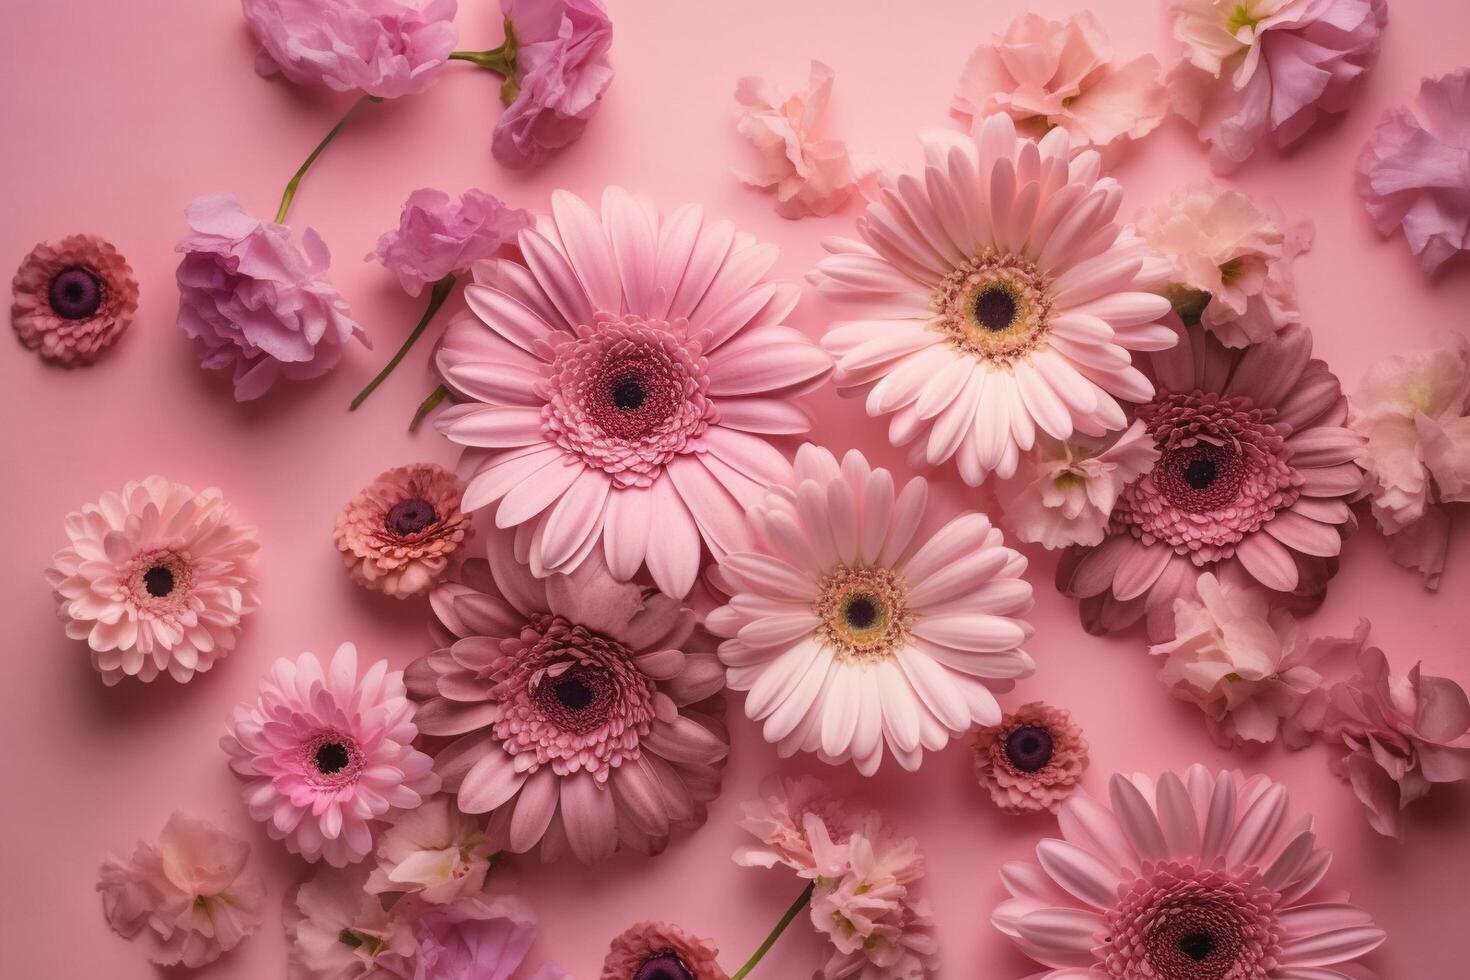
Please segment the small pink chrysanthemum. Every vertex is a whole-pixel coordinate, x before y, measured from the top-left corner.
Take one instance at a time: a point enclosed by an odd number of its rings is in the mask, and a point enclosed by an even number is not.
[[[1073,151],[1066,131],[1057,127],[1037,141],[1020,138],[1010,117],[999,112],[986,119],[973,137],[935,130],[922,134],[926,160],[922,173],[883,179],[876,198],[857,222],[863,242],[833,238],[823,243],[830,253],[810,275],[826,296],[859,304],[854,319],[834,324],[821,343],[835,357],[837,387],[865,394],[869,416],[890,416],[889,439],[895,446],[909,446],[913,466],[955,460],[962,479],[976,487],[992,472],[1008,479],[1040,433],[1066,440],[1075,432],[1096,436],[1128,427],[1120,401],[1148,401],[1153,385],[1132,363],[1132,352],[1168,348],[1177,338],[1159,322],[1168,312],[1168,300],[1150,291],[1164,284],[1169,267],[1146,243],[1116,221],[1122,193],[1115,179],[1101,176],[1097,150]]]
[[[1088,977],[1163,980],[1287,980],[1371,976],[1352,962],[1379,946],[1386,937],[1367,913],[1343,899],[1315,893],[1332,857],[1318,846],[1310,819],[1290,819],[1287,789],[1263,776],[1247,778],[1235,771],[1213,775],[1197,764],[1183,775],[1112,777],[1109,808],[1082,792],[1062,805],[1059,817],[1063,839],[1045,839],[1035,848],[1039,864],[1008,862],[1000,876],[1011,897],[995,909],[991,922],[1024,953],[1050,969],[1034,976],[1054,980]]]
[[[402,672],[388,670],[388,662],[380,659],[359,680],[355,645],[343,643],[325,670],[313,653],[276,660],[253,705],[237,705],[220,745],[230,757],[231,769],[248,780],[243,794],[252,817],[265,824],[272,839],[285,840],[289,850],[313,862],[324,859],[336,868],[363,859],[373,848],[373,824],[394,809],[412,809],[440,788],[429,757],[411,746],[419,731],[414,723],[414,705],[406,696]]]
[[[110,493],[66,517],[69,545],[55,554],[47,573],[68,637],[89,643],[93,664],[109,687],[128,675],[149,682],[166,670],[180,684],[207,670],[233,649],[241,620],[257,607],[253,561],[259,549],[255,528],[240,522],[234,509],[214,487],[199,493],[155,475],[126,485],[120,493]]]
[[[22,262],[12,281],[12,325],[22,343],[48,360],[67,365],[89,365],[116,342],[130,325],[137,308],[138,286],[128,263],[112,244],[94,235],[71,235],[56,243],[39,243]]]
[[[441,795],[427,801],[417,808],[396,813],[391,826],[380,834],[375,853],[377,864],[366,885],[366,889],[376,894],[404,893],[416,895],[427,903],[442,904],[479,894],[484,888],[494,854],[480,821],[460,812],[449,795]]]
[[[695,937],[676,925],[663,922],[645,921],[634,924],[614,938],[604,962],[600,980],[728,980],[728,974],[717,964],[718,949],[711,940]]]
[[[1073,721],[1069,712],[1040,702],[1031,702],[1004,716],[998,725],[981,727],[977,730],[973,748],[977,778],[999,808],[1012,813],[1046,810],[1055,812],[1076,787],[1088,763],[1088,747],[1080,729]]]
[[[785,457],[765,441],[767,435],[805,432],[810,418],[791,399],[823,382],[831,366],[824,352],[783,322],[800,295],[794,284],[764,281],[777,251],[736,232],[728,222],[706,222],[699,207],[686,207],[665,218],[618,188],[604,194],[601,218],[582,200],[562,190],[553,194],[551,219],[539,230],[523,229],[518,239],[525,263],[505,259],[485,264],[465,297],[479,319],[460,319],[447,330],[437,361],[448,386],[471,402],[441,414],[438,427],[451,441],[467,447],[465,511],[494,505],[496,526],[516,529],[517,549],[538,576],[574,570],[599,549],[615,577],[630,580],[644,565],[665,595],[688,596],[708,548],[717,558],[744,541],[744,507],[790,471]]]
[[[465,485],[451,472],[436,464],[412,464],[385,471],[346,504],[336,520],[335,541],[350,575],[360,585],[402,599],[425,592],[440,580],[451,560],[474,531],[469,518],[459,507]]]

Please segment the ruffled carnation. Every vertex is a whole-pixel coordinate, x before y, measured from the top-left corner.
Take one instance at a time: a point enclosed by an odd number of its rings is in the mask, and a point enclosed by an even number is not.
[[[214,194],[195,199],[185,211],[192,232],[175,249],[184,255],[176,274],[181,296],[177,324],[194,343],[204,369],[232,369],[236,401],[258,399],[279,379],[299,380],[320,377],[339,362],[345,346],[354,336],[368,346],[365,332],[351,319],[346,302],[326,278],[330,257],[323,239],[309,228],[302,235],[300,249],[290,240],[290,228],[251,217],[232,194]]]
[[[56,243],[39,243],[22,262],[13,279],[12,325],[22,343],[48,360],[70,366],[90,364],[115,343],[132,322],[137,309],[138,289],[131,267],[112,244],[94,235],[71,235]]]
[[[424,188],[412,192],[403,207],[397,229],[380,235],[375,252],[367,256],[396,273],[405,292],[416,298],[426,286],[456,272],[469,268],[474,262],[496,256],[506,244],[514,244],[518,232],[535,224],[530,212],[510,207],[491,194],[475,189],[466,190],[456,202],[445,192]]]
[[[212,962],[235,947],[259,927],[264,907],[264,888],[258,875],[248,865],[250,845],[203,821],[175,813],[165,826],[156,845],[139,842],[131,860],[109,858],[102,866],[98,886],[108,924],[120,935],[131,940],[147,925],[154,949],[152,961],[163,966],[181,965],[192,968]]]
[[[737,824],[756,838],[758,843],[739,846],[733,856],[734,863],[741,866],[771,868],[779,864],[789,868],[803,878],[815,878],[817,874],[812,842],[808,832],[809,822],[815,820],[832,840],[844,841],[865,822],[875,815],[873,811],[833,794],[825,783],[812,777],[772,777],[762,783],[760,798],[742,803],[743,817]]]
[[[519,972],[536,936],[536,917],[526,902],[514,896],[483,895],[462,899],[451,904],[420,907],[412,899],[402,900],[391,910],[395,918],[411,920],[413,949],[406,954],[392,950],[377,958],[372,980],[508,980],[514,975],[525,980],[571,980],[568,974],[553,965],[544,965],[533,973]]]
[[[149,682],[165,671],[182,684],[232,651],[242,619],[257,608],[253,562],[259,549],[256,529],[243,523],[217,488],[200,492],[152,475],[67,516],[68,546],[55,554],[47,573],[68,637],[88,642],[93,664],[109,687],[128,675]]]
[[[1211,145],[1211,163],[1218,172],[1226,172],[1246,161],[1268,135],[1279,149],[1289,146],[1311,129],[1322,115],[1344,112],[1355,96],[1362,74],[1376,62],[1387,13],[1387,0],[1173,0],[1174,36],[1186,45],[1186,59],[1168,74],[1167,83],[1175,110],[1198,128],[1201,140]]]
[[[1413,103],[1395,108],[1384,117],[1365,146],[1358,163],[1357,189],[1382,235],[1401,227],[1413,253],[1419,256],[1425,273],[1432,273],[1451,256],[1470,249],[1470,68],[1463,68],[1436,78],[1425,78]]]
[[[425,902],[440,904],[476,895],[482,891],[494,857],[494,851],[479,821],[460,812],[450,796],[437,796],[415,809],[397,813],[391,826],[380,835],[375,854],[377,866],[372,872],[366,886],[373,894],[406,893],[416,895]]]
[[[995,35],[989,43],[977,47],[968,59],[952,104],[953,113],[976,123],[994,111],[1005,112],[1031,135],[1040,136],[1053,127],[1066,130],[1074,146],[1103,146],[1120,139],[1139,139],[1156,129],[1168,111],[1169,97],[1160,82],[1160,65],[1151,54],[1121,64],[1114,62],[1111,41],[1090,11],[1082,11],[1063,20],[1048,20],[1030,12],[1013,20],[1004,35]]]
[[[1310,220],[1288,225],[1274,207],[1258,205],[1241,191],[1207,184],[1176,189],[1166,204],[1154,210],[1140,225],[1140,233],[1173,263],[1174,277],[1169,289],[1175,308],[1189,322],[1198,321],[1227,347],[1238,348],[1263,341],[1288,325],[1300,322],[1293,268],[1294,259],[1310,247],[1314,231]]]
[[[728,976],[716,961],[718,950],[712,941],[691,935],[678,926],[663,922],[645,921],[634,924],[614,938],[604,962],[600,980],[728,980]]]
[[[411,924],[404,915],[391,916],[378,896],[366,890],[368,869],[359,864],[345,869],[321,867],[286,898],[283,916],[287,940],[288,980],[381,980],[386,975],[378,970],[380,958],[384,964],[412,957],[417,948]]]
[[[427,90],[444,66],[459,37],[453,22],[457,9],[457,0],[242,0],[243,13],[261,47],[256,60],[256,71],[267,77],[279,73],[295,84],[324,85],[338,91],[359,91],[376,98],[395,98]]]
[[[336,520],[335,541],[350,575],[361,585],[401,599],[422,593],[436,584],[473,530],[470,518],[459,509],[464,485],[453,473],[435,464],[413,464],[388,470],[346,504]]]
[[[977,778],[999,808],[1010,813],[1046,810],[1055,812],[1076,787],[1088,763],[1088,747],[1080,729],[1073,721],[1069,712],[1040,702],[1031,702],[1004,716],[998,725],[977,728],[973,749]]]

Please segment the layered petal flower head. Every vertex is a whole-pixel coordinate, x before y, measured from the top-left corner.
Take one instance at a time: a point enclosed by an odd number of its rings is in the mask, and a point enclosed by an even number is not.
[[[397,812],[391,826],[379,836],[375,854],[377,864],[365,887],[375,894],[406,893],[416,895],[425,902],[441,904],[477,895],[484,889],[494,852],[479,820],[459,812],[450,796],[442,795],[427,801],[416,809]]]
[[[415,706],[406,696],[402,672],[389,670],[387,660],[378,661],[359,679],[355,645],[343,643],[325,668],[312,653],[277,660],[261,684],[255,703],[237,705],[221,743],[236,774],[248,780],[243,792],[251,817],[265,824],[272,839],[285,840],[289,850],[313,862],[323,860],[337,868],[362,859],[372,851],[374,822],[386,818],[391,811],[414,809],[440,788],[429,757],[411,746],[419,731],[414,723]]]
[[[1381,234],[1387,235],[1401,227],[1412,253],[1419,256],[1425,273],[1432,273],[1453,255],[1470,249],[1470,121],[1470,68],[1462,68],[1439,77],[1424,79],[1413,103],[1393,109],[1381,121],[1358,159],[1357,189]]]
[[[836,324],[822,340],[837,359],[837,386],[864,392],[869,416],[891,415],[888,438],[896,445],[909,445],[912,464],[938,464],[954,457],[965,482],[977,486],[992,471],[1008,479],[1040,432],[1057,439],[1119,431],[1128,425],[1118,400],[1148,401],[1154,388],[1131,363],[1130,351],[1166,348],[1176,340],[1158,321],[1167,314],[1168,301],[1148,291],[1162,284],[1168,267],[1141,239],[1115,222],[1122,191],[1112,178],[1099,178],[1099,155],[1092,149],[1074,155],[1065,129],[1053,129],[1037,142],[1018,137],[1009,115],[988,116],[975,138],[933,130],[923,137],[927,163],[923,173],[885,180],[857,226],[863,242],[831,238],[823,244],[832,253],[811,275],[827,296],[862,303],[857,319]]]
[[[214,487],[198,492],[155,475],[126,485],[66,517],[67,546],[55,554],[46,573],[69,637],[88,642],[94,667],[110,687],[127,675],[149,682],[164,671],[182,684],[232,651],[242,619],[257,608],[254,561],[259,549],[256,529],[241,522],[235,510]]]
[[[120,338],[131,324],[137,309],[138,287],[129,264],[112,244],[94,235],[71,235],[55,243],[39,243],[23,260],[12,281],[11,323],[21,343],[47,360],[70,366],[91,364]]]
[[[212,962],[235,947],[259,927],[264,907],[264,885],[248,863],[250,846],[207,822],[175,813],[165,826],[156,845],[139,842],[132,858],[125,861],[111,856],[102,866],[97,889],[101,894],[105,916],[115,932],[131,940],[147,926],[154,950],[152,958],[158,965],[196,967]]]
[[[739,846],[733,856],[734,863],[741,866],[771,868],[781,864],[807,879],[817,878],[817,864],[810,831],[820,825],[827,840],[844,842],[877,815],[874,811],[834,794],[826,784],[816,778],[772,776],[763,781],[760,798],[742,803],[743,817],[737,824],[756,838],[757,843]]]
[[[1316,890],[1331,861],[1331,853],[1318,847],[1310,816],[1292,819],[1286,787],[1263,776],[1246,777],[1236,771],[1213,774],[1197,764],[1181,775],[1112,777],[1109,807],[1081,792],[1059,810],[1062,839],[1043,839],[1036,848],[1038,863],[1008,862],[1000,876],[1011,897],[995,909],[991,922],[1023,952],[1045,967],[1036,980],[1071,980],[1075,977],[1284,980],[1309,977],[1333,980],[1371,976],[1354,962],[1386,939],[1365,910]]]
[[[1040,136],[1053,127],[1065,129],[1074,146],[1104,146],[1121,139],[1141,139],[1162,123],[1169,107],[1169,98],[1160,81],[1160,64],[1149,54],[1120,65],[1114,60],[1111,42],[1093,14],[1085,10],[1062,20],[1050,20],[1029,12],[1014,19],[1005,32],[974,49],[965,66],[951,109],[956,115],[977,123],[993,112],[1005,112],[1029,135]]]
[[[665,922],[645,921],[634,924],[614,938],[604,962],[600,980],[728,980],[728,976],[717,963],[718,949],[711,940],[694,936],[678,926]]]
[[[288,953],[288,980],[381,980],[388,975],[383,967],[412,957],[417,947],[411,923],[405,915],[390,915],[379,897],[366,889],[369,872],[362,864],[342,869],[318,866],[311,878],[301,883],[286,899],[283,911]]]
[[[1154,210],[1139,227],[1142,235],[1174,264],[1168,292],[1178,313],[1188,322],[1198,321],[1228,347],[1238,348],[1267,339],[1282,328],[1301,321],[1293,272],[1294,259],[1310,247],[1314,231],[1310,220],[1289,224],[1274,206],[1262,206],[1240,191],[1210,183],[1175,189],[1167,203]]]
[[[492,540],[488,570],[482,562],[466,563],[461,582],[440,586],[430,597],[439,620],[442,648],[408,667],[409,690],[420,703],[419,724],[425,734],[453,738],[436,755],[436,766],[465,814],[489,814],[488,834],[495,847],[522,854],[538,847],[547,861],[568,850],[584,863],[600,862],[622,846],[650,854],[660,852],[674,832],[702,824],[706,803],[717,795],[729,741],[723,726],[722,678],[711,640],[697,627],[694,613],[675,599],[634,584],[614,581],[600,561],[585,562],[575,573],[538,578],[515,558],[508,534]]]
[[[291,240],[291,229],[250,216],[232,194],[213,194],[194,199],[185,212],[192,232],[175,247],[183,256],[177,271],[180,300],[177,324],[195,344],[202,368],[232,370],[236,401],[258,399],[279,379],[300,380],[323,376],[339,362],[346,344],[355,338],[370,347],[365,334],[351,317],[346,302],[326,277],[331,255],[317,232],[307,228],[299,246]]]
[[[519,980],[571,980],[568,974],[549,963],[533,972],[521,969],[536,936],[536,915],[522,899],[508,895],[485,895],[463,899],[447,905],[418,906],[411,900],[393,907],[393,915],[400,919],[410,917],[414,947],[408,954],[392,951],[376,958],[374,978],[405,980]]]
[[[358,91],[378,99],[395,98],[427,90],[445,65],[459,38],[453,20],[457,10],[457,0],[242,0],[243,13],[261,47],[256,60],[256,70],[264,77],[281,74],[294,84],[327,86],[337,91]]]
[[[405,292],[418,297],[424,288],[446,276],[469,268],[475,262],[496,256],[505,245],[514,243],[518,232],[535,224],[529,211],[509,207],[493,195],[477,189],[466,190],[457,201],[442,191],[423,187],[412,192],[402,208],[398,227],[380,236],[375,251],[367,256],[396,273]]]
[[[1174,36],[1186,45],[1186,59],[1168,74],[1167,83],[1175,111],[1196,126],[1201,140],[1211,146],[1210,160],[1216,172],[1228,172],[1246,161],[1268,137],[1279,148],[1286,148],[1307,133],[1323,115],[1341,113],[1351,105],[1363,74],[1376,62],[1387,15],[1387,0],[1173,0]]]
[[[553,193],[552,216],[540,230],[523,230],[518,238],[526,263],[504,259],[481,264],[465,296],[476,316],[450,325],[437,360],[447,385],[470,402],[442,413],[438,425],[450,440],[468,448],[463,464],[470,474],[462,507],[468,512],[494,504],[496,526],[516,529],[517,552],[537,576],[573,571],[599,549],[615,577],[629,580],[644,566],[667,596],[685,597],[694,585],[706,547],[716,558],[745,543],[743,508],[790,472],[790,465],[765,437],[806,432],[811,420],[791,398],[822,384],[831,366],[826,354],[784,322],[800,296],[795,284],[765,281],[778,250],[735,232],[730,223],[706,221],[696,205],[663,218],[619,189],[608,190],[600,216],[569,192]]]
[[[451,472],[435,464],[412,464],[385,471],[345,505],[336,522],[335,541],[352,579],[365,587],[402,599],[425,592],[442,577],[453,558],[473,532],[469,517],[459,509],[465,485]]]
[[[1152,470],[1126,488],[1114,510],[1108,536],[1098,547],[1070,551],[1058,566],[1057,585],[1066,594],[1082,599],[1082,621],[1091,633],[1122,631],[1147,614],[1150,639],[1157,643],[1172,638],[1174,598],[1195,594],[1195,580],[1206,571],[1231,584],[1257,583],[1306,608],[1321,601],[1345,537],[1356,524],[1347,503],[1361,492],[1364,474],[1355,461],[1363,439],[1345,427],[1347,405],[1338,381],[1324,362],[1312,358],[1312,335],[1301,325],[1288,326],[1265,341],[1241,350],[1228,349],[1199,326],[1185,327],[1175,317],[1171,327],[1181,340],[1175,348],[1151,355],[1143,366],[1157,388],[1157,396],[1136,410],[1162,455]]]
[[[1088,763],[1088,745],[1080,729],[1066,710],[1039,702],[1031,702],[1005,715],[998,725],[982,726],[976,730],[974,748],[976,775],[997,806],[1004,811],[1012,813],[1047,810],[1055,812],[1076,787]]]
[[[1021,541],[1037,543],[1049,549],[1098,544],[1104,539],[1113,509],[1126,485],[1150,471],[1160,455],[1143,422],[1138,420],[1111,442],[1078,435],[1064,442],[1040,435],[1034,448],[1024,459],[1015,479],[1001,490],[1007,524]]]
[[[776,191],[776,213],[788,219],[830,215],[844,206],[858,189],[861,177],[844,141],[820,136],[835,77],[831,67],[813,60],[806,90],[782,96],[768,80],[750,75],[737,81],[735,97],[742,110],[735,129],[753,147],[756,164],[736,169],[736,177],[750,186]]]
[[[1033,605],[1032,587],[1021,577],[1027,560],[1002,543],[1002,535],[982,513],[964,512],[926,538],[918,533],[927,508],[928,483],[915,477],[899,490],[888,470],[874,468],[854,449],[839,463],[829,451],[809,444],[798,450],[793,477],[771,489],[749,512],[754,548],[721,559],[717,583],[732,599],[707,617],[707,628],[725,639],[718,648],[730,688],[748,692],[744,708],[783,757],[809,750],[833,765],[852,761],[865,776],[877,771],[886,747],[904,769],[918,769],[924,750],[937,751],[976,724],[997,724],[1002,716],[994,695],[1035,670],[1033,660],[1020,648],[1033,630],[1021,616]]]
[[[1359,659],[1359,675],[1332,688],[1325,730],[1328,738],[1340,744],[1341,753],[1332,763],[1334,771],[1351,784],[1374,829],[1385,836],[1402,837],[1402,811],[1411,803],[1427,795],[1435,784],[1470,781],[1470,701],[1462,687],[1449,678],[1424,675],[1418,663],[1405,675],[1394,675],[1381,649],[1363,646]]]

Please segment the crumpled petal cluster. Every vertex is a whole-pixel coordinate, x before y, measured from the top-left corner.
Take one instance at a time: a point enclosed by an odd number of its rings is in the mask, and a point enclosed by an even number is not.
[[[728,974],[717,964],[718,949],[711,940],[694,936],[675,924],[653,921],[641,921],[630,926],[612,940],[599,980],[716,980],[728,980]]]
[[[111,243],[94,235],[70,235],[55,243],[40,243],[24,258],[12,281],[11,323],[21,343],[47,360],[66,365],[90,365],[128,329],[137,310],[138,287],[129,264]]]
[[[375,894],[411,894],[428,903],[441,904],[476,895],[484,889],[495,851],[478,820],[460,812],[449,795],[441,795],[427,801],[415,809],[397,812],[390,826],[379,835],[375,853],[377,867],[373,869],[365,888]]]
[[[977,778],[998,808],[1010,813],[1047,810],[1055,812],[1074,791],[1088,763],[1088,746],[1080,728],[1066,710],[1040,702],[1030,702],[1005,715],[998,725],[977,727],[973,747]]]
[[[779,864],[789,868],[805,879],[817,878],[817,864],[808,830],[808,818],[815,818],[832,840],[845,841],[875,815],[873,811],[834,794],[824,782],[810,776],[796,777],[772,776],[762,782],[760,797],[742,804],[742,816],[737,825],[755,837],[758,843],[742,845],[734,851],[733,860],[739,866],[771,868]]]
[[[493,195],[477,189],[466,190],[456,202],[446,193],[429,187],[413,191],[403,206],[397,228],[380,236],[375,251],[367,256],[394,272],[406,294],[417,297],[426,286],[452,274],[469,268],[475,262],[496,256],[506,244],[513,244],[519,231],[532,226],[535,218],[526,210],[510,207]]]
[[[358,584],[401,599],[425,592],[441,579],[453,558],[473,532],[470,518],[459,509],[464,486],[453,473],[436,464],[412,464],[385,471],[344,506],[337,519],[334,537],[348,571]]]

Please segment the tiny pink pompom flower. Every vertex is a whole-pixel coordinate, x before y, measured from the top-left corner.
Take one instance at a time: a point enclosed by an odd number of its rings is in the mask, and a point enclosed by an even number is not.
[[[418,732],[400,671],[389,671],[387,660],[379,660],[359,679],[355,645],[344,642],[324,669],[314,654],[304,653],[298,659],[278,658],[262,683],[255,703],[237,705],[220,744],[230,758],[231,768],[247,781],[243,794],[252,817],[265,824],[272,839],[285,840],[289,850],[313,862],[323,859],[337,868],[363,859],[373,848],[373,825],[394,810],[413,809],[439,789],[440,779],[432,770],[432,759],[411,746]]]
[[[603,964],[600,980],[728,980],[728,974],[717,964],[718,949],[712,941],[692,935],[676,925],[664,922],[644,921],[632,925],[614,938]]]
[[[250,845],[207,822],[175,813],[165,826],[156,845],[139,842],[132,858],[126,861],[111,857],[102,866],[97,889],[102,895],[105,918],[116,933],[130,940],[147,926],[154,949],[152,960],[162,966],[198,967],[212,962],[231,950],[258,928],[264,908],[264,888],[258,875],[248,865]]]
[[[255,67],[265,77],[279,73],[295,84],[324,85],[338,91],[358,91],[375,98],[395,98],[427,90],[444,66],[459,37],[453,21],[457,8],[457,0],[241,0],[244,15],[261,46]]]
[[[492,195],[474,188],[464,192],[457,202],[444,192],[424,187],[412,192],[402,208],[398,227],[380,236],[375,250],[366,260],[376,260],[396,274],[405,293],[418,297],[425,286],[470,267],[473,263],[496,256],[506,244],[513,244],[519,231],[533,225],[534,219],[528,211],[509,207]]]
[[[439,581],[473,530],[469,517],[459,509],[464,486],[453,473],[436,464],[412,464],[385,471],[345,505],[336,522],[335,541],[350,575],[358,584],[401,599],[424,593]]]
[[[1088,764],[1088,744],[1068,711],[1039,702],[1031,702],[1005,715],[998,725],[980,727],[976,732],[973,748],[977,778],[998,808],[1010,813],[1047,810],[1055,812],[1076,787]]]
[[[128,263],[112,244],[94,235],[71,235],[55,243],[39,243],[23,260],[12,281],[11,323],[21,343],[50,361],[70,366],[91,364],[127,331],[137,310],[138,286]]]

